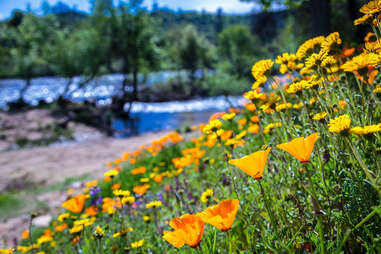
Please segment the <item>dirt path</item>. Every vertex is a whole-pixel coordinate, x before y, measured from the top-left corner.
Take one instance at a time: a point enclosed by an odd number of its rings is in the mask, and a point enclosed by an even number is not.
[[[125,152],[131,152],[137,149],[144,144],[148,144],[162,136],[168,134],[167,130],[161,132],[151,133],[141,136],[122,139],[104,139],[77,144],[72,144],[61,146],[40,147],[4,152],[0,153],[0,193],[5,190],[14,188],[19,189],[32,188],[38,186],[51,186],[61,182],[70,177],[73,178],[89,174],[89,179],[97,179],[102,177],[107,168],[106,163],[120,156]],[[20,199],[26,200],[24,204],[40,202],[46,205],[43,215],[35,222],[39,225],[44,225],[50,221],[50,214],[55,215],[60,209],[60,205],[68,195],[64,192],[55,190],[34,196],[23,194]],[[13,247],[13,238],[19,238],[22,231],[27,228],[28,222],[28,216],[24,215],[13,218],[8,218],[0,222],[0,247]],[[25,207],[21,207],[22,211],[30,212]]]
[[[0,190],[4,190],[5,187],[11,183],[18,185],[17,181],[21,184],[50,185],[64,180],[69,177],[77,177],[85,174],[89,174],[93,177],[99,178],[106,170],[106,163],[120,156],[125,152],[130,152],[134,151],[144,144],[148,144],[154,140],[168,133],[169,132],[158,132],[156,133],[151,133],[140,136],[123,139],[105,139],[77,144],[70,144],[63,146],[40,147],[4,152],[0,153]]]

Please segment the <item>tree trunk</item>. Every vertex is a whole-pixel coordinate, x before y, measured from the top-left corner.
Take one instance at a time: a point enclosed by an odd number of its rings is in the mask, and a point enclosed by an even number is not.
[[[310,0],[311,22],[313,35],[315,36],[324,35],[328,35],[331,31],[331,5],[330,0]]]
[[[190,75],[189,75],[191,91],[190,94],[191,97],[195,96],[197,92],[197,88],[195,82],[196,84],[196,70],[192,69],[191,71],[190,69]]]
[[[348,15],[350,19],[351,22],[353,23],[354,20],[360,17],[359,6],[356,0],[347,0],[347,7]],[[366,26],[355,26],[355,40],[360,43],[361,42],[363,41],[363,37],[365,36],[367,31]]]
[[[26,83],[24,87],[20,90],[19,101],[23,103],[25,102],[24,97],[26,92],[30,86],[31,84],[31,78],[29,77],[27,78],[26,79]]]
[[[73,77],[71,76],[67,78],[69,79],[68,80],[66,84],[65,83],[65,88],[62,94],[62,97],[65,98],[66,98],[70,89],[70,87],[73,81]]]
[[[132,108],[132,106],[133,102],[137,101],[138,97],[138,92],[137,88],[138,86],[138,72],[139,71],[135,70],[133,72],[133,82],[132,80],[133,89],[132,94],[129,101],[129,105],[127,110],[127,114],[129,115]]]

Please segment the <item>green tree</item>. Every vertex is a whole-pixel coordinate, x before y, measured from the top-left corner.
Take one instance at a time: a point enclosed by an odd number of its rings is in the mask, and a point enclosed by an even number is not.
[[[240,78],[249,76],[250,70],[252,65],[255,61],[255,58],[261,57],[265,54],[263,49],[260,45],[259,39],[251,34],[248,27],[244,25],[233,25],[223,30],[218,36],[218,53],[220,60],[220,67],[231,74],[236,75]]]
[[[178,28],[172,31],[169,37],[169,41],[173,42],[170,49],[172,56],[173,61],[177,64],[176,69],[185,70],[188,72],[189,80],[191,89],[190,96],[193,96],[197,94],[200,88],[197,85],[197,80],[196,73],[199,69],[203,73],[205,69],[211,69],[215,59],[213,52],[213,46],[209,42],[209,41],[199,34],[195,27],[192,25],[188,25],[184,28]]]
[[[150,17],[147,13],[141,6],[142,0],[119,1],[119,7],[114,7],[111,0],[95,0],[93,3],[93,22],[97,30],[102,34],[110,39],[107,56],[104,62],[109,70],[113,72],[118,71],[124,75],[120,91],[113,96],[112,105],[112,111],[118,115],[128,115],[131,108],[132,103],[138,99],[138,74],[146,70],[155,66],[157,62],[155,45],[153,39],[153,35]],[[129,105],[126,114],[124,111],[124,105],[129,102]]]
[[[82,79],[77,88],[82,88],[98,74],[107,53],[109,38],[105,38],[99,34],[97,30],[88,26],[83,26],[78,29],[71,31],[67,29],[57,30],[55,33],[54,40],[52,44],[46,46],[44,51],[45,57],[56,75],[67,78],[64,90],[61,96],[64,98],[68,98],[74,90],[70,91],[74,76],[78,75],[82,75]]]
[[[15,45],[10,51],[10,57],[11,57],[15,75],[26,80],[26,84],[20,91],[20,101],[24,102],[24,96],[31,83],[31,78],[47,71],[46,59],[43,58],[43,50],[46,44],[47,46],[52,40],[52,35],[55,29],[55,20],[53,16],[51,16],[44,18],[40,18],[28,12],[23,18],[20,24],[12,30],[11,35],[14,41]]]
[[[305,3],[309,7],[308,10],[310,13],[311,21],[310,19],[312,30],[313,35],[327,35],[331,30],[331,0],[239,0],[245,2],[252,2],[258,4],[263,7],[264,10],[268,10],[271,7],[275,5],[282,5],[290,9],[298,7]]]

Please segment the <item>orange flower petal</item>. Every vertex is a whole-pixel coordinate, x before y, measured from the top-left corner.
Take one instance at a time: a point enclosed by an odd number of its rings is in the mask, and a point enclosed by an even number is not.
[[[220,202],[220,204],[209,207],[198,215],[204,222],[210,224],[224,232],[228,231],[231,227],[235,219],[238,210],[240,206],[238,199],[227,199]]]
[[[229,163],[239,168],[246,173],[256,179],[261,179],[264,169],[266,165],[268,155],[271,149],[270,147],[263,151],[258,151],[251,154],[243,157],[239,159],[235,159],[229,160]]]
[[[305,138],[303,137],[296,138],[291,141],[290,142],[277,145],[277,149],[278,148],[287,152],[301,162],[304,163],[309,161],[310,157],[314,147],[314,145],[318,137],[318,133],[314,133]]]

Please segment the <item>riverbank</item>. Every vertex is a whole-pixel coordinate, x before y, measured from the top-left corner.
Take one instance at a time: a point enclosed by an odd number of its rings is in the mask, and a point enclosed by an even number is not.
[[[121,139],[105,138],[77,143],[70,143],[45,147],[36,147],[4,152],[0,153],[0,207],[0,246],[12,246],[13,238],[19,238],[23,229],[27,228],[28,216],[31,212],[39,212],[39,216],[36,222],[36,226],[43,226],[49,223],[50,219],[60,210],[60,204],[68,197],[67,189],[79,189],[83,187],[80,181],[98,179],[102,178],[104,173],[107,168],[106,163],[125,152],[133,152],[143,145],[149,144],[160,137],[166,135],[170,131],[160,131],[162,132],[149,133],[139,136]],[[190,133],[188,137],[194,135]]]

